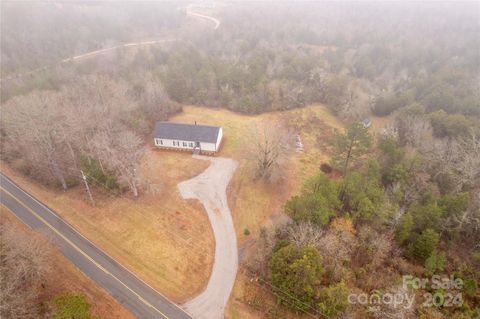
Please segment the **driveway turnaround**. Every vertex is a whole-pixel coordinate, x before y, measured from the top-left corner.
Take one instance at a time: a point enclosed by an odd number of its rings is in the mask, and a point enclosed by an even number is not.
[[[19,187],[4,175],[0,173],[0,203],[11,211],[26,224],[34,229],[43,231],[50,235],[60,247],[63,254],[85,274],[103,288],[136,316],[141,319],[151,319],[155,318],[166,319],[193,319],[185,311],[152,288],[97,247],[51,210]]]
[[[203,173],[189,180],[179,183],[178,187],[183,197],[187,199],[198,199],[205,207],[213,230],[216,243],[214,262],[211,275],[206,289],[199,295],[185,304],[185,309],[197,319],[220,319],[224,317],[224,309],[228,301],[234,283],[238,268],[238,257],[236,235],[229,207],[227,202],[226,189],[232,176],[238,165],[236,161],[226,158],[216,157],[194,156],[199,159],[208,160],[212,163]]]

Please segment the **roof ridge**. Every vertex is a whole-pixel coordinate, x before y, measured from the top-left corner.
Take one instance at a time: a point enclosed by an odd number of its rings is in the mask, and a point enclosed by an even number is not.
[[[206,124],[190,123],[180,122],[162,121],[157,121],[156,124],[160,123],[175,124],[181,125],[194,126],[212,127],[215,128],[221,128],[221,126],[212,125]]]
[[[216,126],[197,124],[163,121],[159,121],[155,123],[155,128],[154,132],[155,138],[166,139],[170,139],[188,141],[196,141],[212,143],[216,143],[222,127]]]

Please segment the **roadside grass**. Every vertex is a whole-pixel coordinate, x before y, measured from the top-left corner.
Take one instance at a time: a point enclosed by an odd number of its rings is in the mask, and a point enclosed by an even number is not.
[[[90,304],[92,304],[92,313],[104,319],[114,319],[118,318],[127,319],[134,319],[135,317],[104,290],[89,278],[82,273],[54,247],[52,250],[52,258],[50,262],[51,269],[44,281],[44,288],[41,288],[40,294],[40,298],[47,301],[53,299],[56,295],[67,292],[80,292],[85,294]],[[3,223],[7,222],[16,226],[19,230],[27,235],[31,234],[35,232],[28,227],[6,208],[0,205],[0,219]]]

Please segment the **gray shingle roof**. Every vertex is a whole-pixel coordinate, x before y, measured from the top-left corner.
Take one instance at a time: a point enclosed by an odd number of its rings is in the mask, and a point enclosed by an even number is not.
[[[188,141],[201,142],[216,143],[219,133],[220,127],[216,126],[199,125],[191,124],[180,123],[166,122],[157,122],[155,126],[154,135],[155,138],[159,138],[177,140]]]

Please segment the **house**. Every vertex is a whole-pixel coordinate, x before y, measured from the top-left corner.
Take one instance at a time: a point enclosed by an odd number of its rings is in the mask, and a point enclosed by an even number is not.
[[[196,151],[203,153],[215,153],[219,150],[223,136],[223,127],[193,124],[166,122],[156,122],[154,133],[154,143],[156,147],[168,149],[174,149]]]

